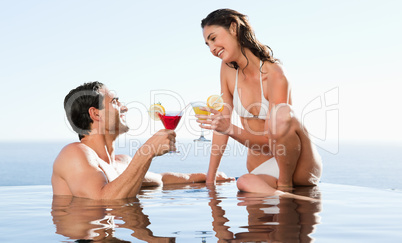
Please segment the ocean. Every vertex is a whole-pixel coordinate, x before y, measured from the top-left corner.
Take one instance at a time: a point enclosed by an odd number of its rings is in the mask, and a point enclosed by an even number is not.
[[[383,189],[402,190],[402,181],[400,177],[402,173],[402,146],[398,144],[371,143],[363,142],[341,142],[336,152],[330,152],[319,148],[319,152],[322,157],[324,167],[321,182],[338,184],[359,186]],[[0,186],[51,185],[52,163],[60,151],[68,142],[59,142],[0,142]],[[168,154],[155,158],[149,170],[157,173],[166,172],[206,172],[208,167],[210,143],[195,143],[191,140],[183,140],[177,139],[179,154]],[[238,177],[247,172],[246,167],[246,149],[234,141],[230,139],[228,148],[222,160],[219,170],[224,172],[229,176]],[[123,140],[116,144],[117,152],[133,155],[143,141],[133,140]]]
[[[401,226],[402,212],[400,205],[402,198],[402,180],[399,179],[402,172],[401,149],[396,145],[361,143],[340,143],[339,148],[331,151],[320,149],[324,167],[322,179],[319,187],[297,187],[293,193],[321,199],[314,202],[284,198],[251,196],[237,191],[236,182],[218,183],[216,187],[208,188],[203,184],[175,185],[168,187],[143,189],[137,198],[108,201],[96,201],[79,198],[61,197],[53,197],[50,180],[53,161],[66,142],[2,142],[0,146],[0,213],[3,224],[0,224],[0,242],[81,242],[80,239],[93,239],[117,242],[216,242],[222,241],[263,242],[402,242],[402,230]],[[196,143],[178,138],[180,154],[168,154],[155,158],[149,169],[154,172],[174,171],[179,172],[206,172],[208,165],[210,143]],[[245,158],[246,150],[232,140],[218,170],[225,172],[229,176],[238,177],[246,172]],[[142,142],[134,140],[123,140],[116,145],[118,152],[132,155]]]

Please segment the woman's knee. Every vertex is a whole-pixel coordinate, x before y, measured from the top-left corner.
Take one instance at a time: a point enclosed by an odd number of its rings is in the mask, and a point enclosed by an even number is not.
[[[247,175],[243,175],[239,177],[236,182],[237,186],[240,191],[244,191],[244,188],[247,183],[246,182],[247,179],[244,177]]]
[[[256,175],[250,174],[245,174],[241,176],[237,179],[237,186],[240,191],[250,191],[250,186],[253,182],[254,179],[252,178]]]
[[[269,126],[271,137],[274,139],[279,139],[287,134],[294,129],[295,120],[296,120],[294,113],[291,107],[287,104],[279,104],[272,108],[269,122]]]
[[[276,184],[276,179],[273,177],[266,175],[245,174],[238,178],[237,182],[237,186],[240,191],[247,192],[262,193],[266,193],[271,194],[275,192]],[[271,180],[266,177],[269,177],[273,180]],[[263,177],[265,176],[265,180]]]

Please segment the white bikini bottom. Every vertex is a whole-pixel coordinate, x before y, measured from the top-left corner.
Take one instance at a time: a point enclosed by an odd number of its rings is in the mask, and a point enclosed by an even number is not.
[[[268,160],[264,162],[253,170],[253,171],[250,172],[250,174],[254,174],[256,175],[260,174],[269,175],[275,177],[277,180],[279,177],[279,168],[276,160],[275,157],[273,157]]]

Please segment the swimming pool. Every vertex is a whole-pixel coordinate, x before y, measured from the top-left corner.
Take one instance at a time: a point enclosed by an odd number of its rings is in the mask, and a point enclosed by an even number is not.
[[[313,202],[290,199],[281,199],[274,197],[258,197],[254,195],[238,193],[235,182],[218,184],[215,188],[208,188],[201,184],[195,184],[184,186],[174,186],[145,190],[135,199],[104,201],[97,201],[79,198],[61,197],[53,198],[51,186],[10,186],[0,187],[1,200],[0,205],[0,242],[74,242],[78,239],[91,239],[112,242],[270,242],[275,240],[281,242],[363,242],[402,242],[402,236],[402,193],[398,191],[374,189],[370,188],[323,183],[314,188],[298,188],[294,193],[322,199],[318,202]]]

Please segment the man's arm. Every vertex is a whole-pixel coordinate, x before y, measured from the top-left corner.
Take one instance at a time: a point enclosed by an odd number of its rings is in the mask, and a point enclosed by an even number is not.
[[[102,189],[102,198],[106,199],[123,198],[135,197],[138,193],[141,188],[143,181],[144,177],[148,170],[152,160],[156,156],[153,152],[147,153],[142,152],[140,148],[136,153],[125,171],[113,181],[105,185]]]
[[[60,195],[66,193],[65,189],[61,191],[57,189],[61,183],[65,183],[68,188],[71,195],[79,197],[92,198],[99,198],[100,190],[108,181],[103,171],[99,168],[97,154],[84,144],[77,143],[70,144],[63,148],[59,155],[54,162],[53,171],[53,178],[59,178],[56,183],[56,179],[52,180],[52,184],[54,189],[54,194]]]
[[[138,150],[125,171],[113,181],[105,185],[102,189],[102,198],[109,199],[135,197],[141,188],[145,176],[154,157],[162,155],[170,151],[175,150],[175,132],[171,130],[161,130],[154,135],[142,146]]]
[[[53,177],[61,177],[65,181],[73,196],[95,199],[113,199],[135,197],[142,182],[143,172],[147,170],[153,157],[151,154],[145,155],[138,153],[136,155],[123,173],[114,180],[109,183],[105,174],[99,166],[99,159],[94,151],[82,144],[73,144],[65,147],[56,160],[54,166],[54,173]],[[64,194],[63,192],[55,191],[55,194]],[[54,188],[57,186],[53,183]]]
[[[54,166],[54,177],[60,177],[65,181],[73,196],[97,199],[118,199],[122,198],[135,197],[141,188],[142,182],[153,158],[174,149],[174,141],[175,135],[174,131],[164,130],[159,132],[149,139],[136,153],[124,172],[111,182],[108,182],[104,172],[99,168],[99,159],[95,153],[90,148],[83,144],[78,143],[69,145],[64,148],[56,160]]]

